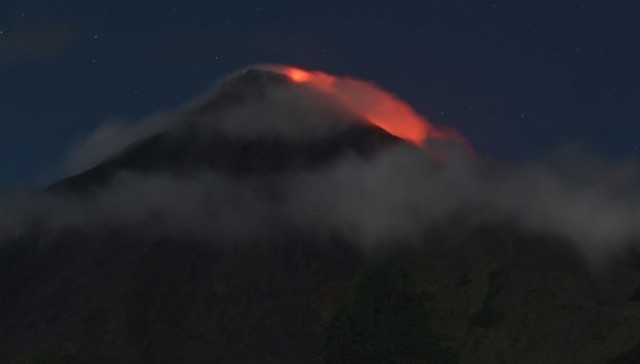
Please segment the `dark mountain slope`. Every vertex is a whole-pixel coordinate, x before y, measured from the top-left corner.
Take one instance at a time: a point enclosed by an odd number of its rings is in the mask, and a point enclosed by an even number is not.
[[[47,191],[76,193],[92,187],[99,187],[109,181],[116,173],[126,171],[149,172],[170,172],[176,174],[187,174],[191,171],[207,169],[241,178],[249,176],[318,169],[338,160],[348,152],[364,157],[371,155],[377,150],[393,143],[400,143],[399,139],[379,129],[359,125],[348,129],[337,135],[321,139],[302,142],[268,139],[252,139],[240,140],[228,137],[221,133],[208,136],[205,142],[198,139],[193,130],[183,130],[180,134],[165,132],[135,144],[122,154],[99,165],[81,174],[67,178],[49,187]]]
[[[64,343],[70,343],[101,363],[203,363],[212,362],[247,363],[310,363],[315,362],[356,363],[369,361],[372,344],[378,357],[392,359],[401,353],[405,363],[435,355],[445,362],[476,363],[601,363],[633,354],[633,348],[639,344],[640,305],[633,295],[640,282],[640,272],[630,267],[621,266],[604,275],[593,275],[571,249],[562,247],[562,242],[550,236],[535,236],[508,226],[485,226],[430,234],[422,249],[383,253],[366,259],[348,242],[337,238],[327,242],[301,236],[271,237],[247,246],[224,242],[214,245],[193,241],[135,239],[135,234],[125,232],[104,236],[76,233],[54,237],[56,244],[44,246],[49,239],[35,237],[31,247],[5,255],[2,263],[0,351],[4,362],[33,350],[46,354],[57,351]]]
[[[344,121],[348,126],[332,133],[302,140],[291,140],[275,137],[235,137],[227,135],[216,127],[219,118],[228,110],[264,101],[268,89],[285,85],[293,86],[286,76],[269,71],[250,69],[223,84],[212,97],[180,114],[180,122],[172,128],[137,142],[123,151],[85,172],[65,179],[48,187],[48,191],[76,193],[89,188],[101,186],[119,172],[128,171],[184,174],[196,170],[206,169],[239,177],[278,173],[290,171],[311,170],[324,167],[351,153],[365,158],[390,145],[401,143],[400,139],[363,121]],[[209,124],[205,135],[199,124],[204,121]]]
[[[473,224],[461,218],[427,232],[417,246],[395,241],[385,249],[363,252],[358,243],[331,231],[320,237],[293,225],[247,241],[229,237],[203,238],[150,235],[134,227],[93,230],[86,228],[52,229],[36,220],[30,228],[0,245],[0,363],[8,363],[356,363],[635,363],[640,342],[639,269],[625,260],[603,272],[593,273],[570,244],[560,237],[531,233],[511,224]],[[367,159],[403,141],[362,123],[320,137],[297,141],[275,138],[238,138],[214,131],[203,138],[187,117],[186,126],[159,133],[136,144],[94,168],[49,187],[49,193],[77,196],[104,186],[121,171],[186,175],[203,169],[240,179],[328,168],[348,155]],[[270,84],[288,82],[282,75],[261,71],[249,71],[226,83],[216,95],[190,111],[191,115],[214,115],[229,105],[241,105],[261,95]]]

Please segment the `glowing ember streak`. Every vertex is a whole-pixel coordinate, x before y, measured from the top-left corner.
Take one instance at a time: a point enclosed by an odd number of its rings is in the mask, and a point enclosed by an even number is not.
[[[276,69],[290,77],[293,82],[307,84],[319,91],[328,95],[352,113],[364,116],[368,121],[391,134],[420,146],[424,145],[426,139],[450,139],[460,142],[465,142],[463,138],[454,131],[447,129],[439,129],[429,122],[426,117],[420,115],[408,104],[377,86],[371,83],[351,78],[333,76],[323,72],[315,71],[306,71],[298,68],[285,66],[277,66]]]
[[[311,79],[311,74],[307,72],[300,69],[293,68],[289,68],[287,72],[287,74],[290,78],[296,82],[303,82],[307,81]]]
[[[440,129],[431,124],[427,119],[416,112],[408,104],[372,83],[351,78],[337,77],[318,71],[307,71],[297,68],[285,66],[275,66],[276,70],[289,76],[293,82],[307,84],[318,91],[328,95],[350,112],[362,116],[373,124],[385,130],[391,134],[411,142],[422,147],[427,139],[452,139],[457,141],[465,140],[456,133],[447,129]]]

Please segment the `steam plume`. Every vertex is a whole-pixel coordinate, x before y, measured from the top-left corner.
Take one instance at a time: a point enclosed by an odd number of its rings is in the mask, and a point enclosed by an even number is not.
[[[429,229],[464,211],[475,211],[476,219],[484,222],[513,221],[525,228],[566,237],[592,261],[613,256],[627,249],[640,234],[640,195],[637,191],[640,175],[636,161],[602,161],[581,155],[541,161],[506,167],[491,165],[473,156],[457,133],[435,126],[405,103],[371,83],[288,67],[269,67],[282,73],[270,76],[281,81],[264,83],[256,93],[240,88],[241,97],[210,112],[195,112],[204,109],[193,105],[163,117],[161,122],[144,122],[135,128],[140,139],[161,132],[179,133],[188,123],[195,123],[200,131],[218,130],[242,143],[257,138],[267,138],[275,143],[300,142],[330,138],[356,120],[367,122],[409,142],[385,147],[369,158],[347,152],[331,165],[311,170],[294,169],[284,173],[247,177],[242,180],[216,170],[203,167],[182,175],[158,172],[123,171],[89,196],[58,195],[36,192],[11,194],[0,201],[0,234],[4,240],[23,233],[36,221],[44,222],[47,229],[93,229],[123,227],[150,234],[171,234],[213,241],[221,237],[239,240],[256,239],[275,230],[293,228],[317,234],[341,233],[368,250],[382,244],[423,243]],[[82,152],[91,155],[105,155],[105,150],[121,149],[137,140],[93,137],[83,144]]]

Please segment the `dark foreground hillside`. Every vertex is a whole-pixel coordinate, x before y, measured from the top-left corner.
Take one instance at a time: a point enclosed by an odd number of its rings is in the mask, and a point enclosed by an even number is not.
[[[223,243],[214,247],[192,242],[137,240],[125,233],[96,237],[76,232],[54,237],[61,242],[53,245],[42,235],[3,253],[0,292],[0,353],[3,363],[413,363],[635,363],[638,359],[640,316],[640,273],[630,265],[621,265],[602,275],[590,274],[577,255],[547,237],[531,236],[507,226],[487,226],[461,231],[454,229],[431,235],[422,250],[379,253],[365,258],[341,238],[321,242],[302,236],[281,237],[238,247]]]

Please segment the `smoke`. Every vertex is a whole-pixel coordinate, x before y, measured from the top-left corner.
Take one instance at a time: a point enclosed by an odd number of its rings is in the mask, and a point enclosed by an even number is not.
[[[561,236],[572,242],[592,262],[602,261],[624,251],[640,234],[640,165],[635,161],[615,161],[596,158],[574,150],[553,156],[547,160],[513,165],[497,165],[476,158],[459,138],[438,138],[438,128],[425,122],[427,143],[416,147],[414,137],[406,137],[412,143],[395,143],[367,157],[347,151],[331,164],[309,169],[293,168],[282,173],[239,177],[207,167],[200,167],[187,173],[120,171],[105,184],[86,193],[71,194],[17,191],[0,198],[0,235],[6,240],[21,236],[36,224],[46,230],[75,229],[89,231],[118,228],[142,234],[206,240],[248,241],[292,229],[320,236],[339,233],[368,250],[391,244],[421,244],[429,230],[441,224],[450,224],[452,217],[471,212],[476,223],[492,223],[509,221],[536,232]],[[188,125],[195,126],[201,139],[214,132],[222,132],[242,142],[255,138],[269,138],[274,144],[331,137],[346,127],[368,119],[326,94],[296,83],[264,80],[274,75],[258,71],[247,85],[236,79],[224,84],[218,92],[177,112],[151,118],[131,128],[101,128],[79,148],[85,155],[83,163],[72,157],[76,166],[88,166],[91,161],[102,160],[136,141],[165,130],[178,133]],[[386,93],[376,89],[374,98]],[[367,83],[362,92],[375,86]],[[259,88],[253,89],[257,76]]]
[[[419,149],[404,147],[389,149],[370,162],[355,158],[344,159],[332,169],[320,175],[305,174],[291,186],[291,216],[300,224],[313,227],[320,231],[338,229],[369,249],[376,246],[400,241],[420,243],[430,228],[449,223],[453,216],[472,213],[472,223],[493,223],[512,222],[532,231],[561,237],[567,240],[582,252],[587,260],[595,264],[622,253],[640,237],[640,164],[633,161],[605,161],[575,150],[564,152],[543,162],[533,162],[512,166],[492,166],[486,161],[478,161],[467,153],[466,149],[454,144],[436,146],[439,155],[446,155],[446,164],[435,163],[431,154]]]
[[[304,174],[290,183],[290,217],[299,224],[321,231],[338,230],[370,249],[380,244],[387,244],[402,241],[412,243],[419,242],[427,230],[435,224],[441,223],[459,209],[469,205],[479,196],[480,178],[471,164],[472,160],[464,149],[450,145],[440,145],[438,149],[445,148],[448,154],[446,166],[436,162],[431,155],[423,150],[404,145],[388,149],[371,160],[365,160],[355,157],[345,158],[330,170],[316,174]]]
[[[494,179],[486,192],[494,205],[513,216],[523,225],[536,231],[551,232],[565,236],[584,252],[588,259],[592,261],[623,252],[627,246],[640,238],[640,197],[638,189],[640,185],[640,170],[638,161],[612,161],[595,157],[574,149],[566,151],[549,161],[533,163],[514,168]]]
[[[169,129],[176,121],[180,120],[179,115],[168,113],[160,113],[146,118],[137,123],[132,124],[124,122],[123,120],[112,119],[108,120],[102,124],[93,132],[78,144],[72,147],[67,161],[65,164],[65,170],[66,174],[76,174],[86,170],[100,163],[122,151],[136,142],[147,138],[162,131]]]

